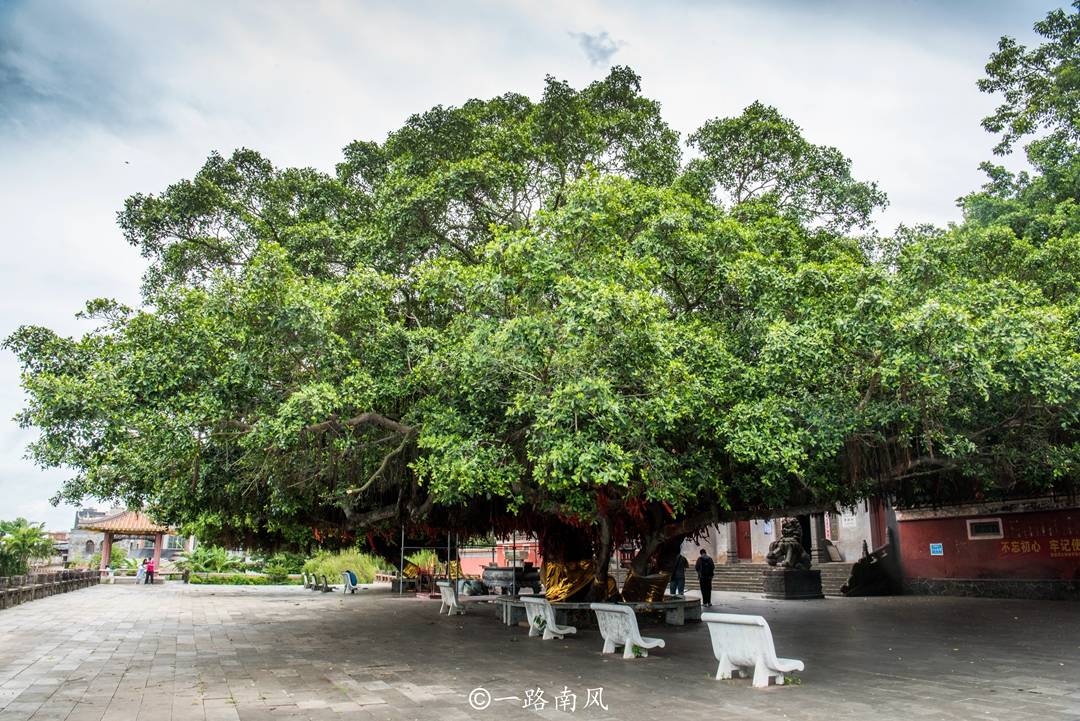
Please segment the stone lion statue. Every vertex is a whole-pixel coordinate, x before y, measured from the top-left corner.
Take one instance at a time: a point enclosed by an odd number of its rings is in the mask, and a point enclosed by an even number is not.
[[[770,544],[766,559],[769,565],[787,568],[808,570],[811,565],[811,558],[801,544],[802,530],[801,526],[797,519],[786,519],[782,524],[780,537]]]

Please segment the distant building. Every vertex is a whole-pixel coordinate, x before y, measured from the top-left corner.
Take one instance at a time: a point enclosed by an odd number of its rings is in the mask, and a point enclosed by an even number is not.
[[[74,563],[82,563],[89,562],[94,555],[100,552],[104,534],[99,532],[87,531],[81,528],[81,524],[105,517],[120,510],[116,509],[103,510],[88,508],[79,508],[76,512],[73,525],[68,534],[68,561]],[[119,542],[122,547],[124,542]]]
[[[900,582],[906,594],[963,595],[1043,599],[1080,599],[1080,497],[1045,497],[916,508],[896,508],[871,498],[833,512],[796,516],[803,527],[803,543],[816,565],[837,561],[858,562],[865,544],[870,551],[888,543],[887,529],[892,532]],[[684,542],[682,553],[692,560],[704,548],[719,564],[764,563],[768,548],[780,531],[781,517],[721,523]]]
[[[54,545],[53,557],[49,561],[50,566],[56,565],[61,566],[65,565],[68,560],[69,549],[68,542],[68,532],[47,532]]]
[[[539,542],[533,535],[515,533],[509,538],[496,540],[493,546],[463,547],[457,550],[457,556],[461,564],[461,572],[467,576],[481,576],[484,568],[492,565],[500,567],[523,566],[528,562],[539,568],[542,564]]]
[[[72,529],[67,535],[67,562],[83,564],[88,563],[94,555],[101,553],[101,546],[104,541],[104,532],[86,530],[83,526],[116,514],[125,510],[117,508],[102,510],[94,508],[80,508],[76,513]],[[122,538],[114,541],[113,546],[123,548],[129,557],[138,558],[150,558],[153,554],[153,538]],[[182,536],[166,535],[161,553],[162,559],[170,559],[182,553],[189,539]]]
[[[810,553],[815,564],[837,561],[854,562],[861,557],[864,542],[871,551],[886,542],[886,528],[896,526],[895,514],[889,506],[878,501],[865,500],[849,508],[838,508],[834,511],[796,516],[803,527],[803,545]],[[698,539],[687,539],[681,551],[690,559],[696,558],[699,550],[703,548],[720,564],[749,563],[765,563],[769,546],[777,537],[783,517],[724,522],[711,527]]]

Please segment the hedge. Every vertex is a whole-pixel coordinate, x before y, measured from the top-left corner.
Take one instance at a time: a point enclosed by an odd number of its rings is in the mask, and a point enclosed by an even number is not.
[[[297,585],[302,582],[298,579],[287,578],[283,580],[260,574],[193,574],[189,575],[189,583],[197,585]]]

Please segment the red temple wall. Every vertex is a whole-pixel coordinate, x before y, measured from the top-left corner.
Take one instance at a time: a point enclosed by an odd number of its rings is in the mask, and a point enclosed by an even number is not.
[[[901,569],[906,578],[927,578],[1080,579],[1080,509],[1021,513],[1008,513],[939,518],[907,519],[898,522]],[[998,539],[969,539],[967,520],[1000,518],[1003,537]],[[931,555],[931,544],[941,544],[941,555]]]
[[[519,539],[515,545],[508,541],[499,541],[494,551],[494,563],[499,566],[509,566],[512,562],[511,556],[516,552],[518,560],[522,562],[529,562],[538,567],[543,563],[539,551],[539,543],[535,539],[523,540]],[[481,576],[484,568],[492,563],[493,555],[490,547],[480,549],[463,549],[459,551],[462,573],[467,576]]]

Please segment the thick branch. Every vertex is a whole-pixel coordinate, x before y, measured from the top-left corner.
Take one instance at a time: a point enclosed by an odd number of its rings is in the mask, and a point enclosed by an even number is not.
[[[389,465],[392,459],[401,454],[413,439],[415,435],[415,431],[409,430],[403,437],[398,446],[396,447],[384,457],[379,467],[369,478],[363,485],[358,488],[351,488],[346,491],[349,495],[362,493],[368,489],[376,480],[383,476]]]
[[[362,528],[383,521],[395,518],[399,511],[397,503],[386,506],[355,516],[347,512],[346,515],[350,523],[355,528]]]
[[[352,418],[342,421],[336,416],[332,416],[329,420],[307,426],[302,431],[306,433],[321,433],[341,426],[353,427],[365,424],[377,425],[399,434],[407,435],[415,432],[414,428],[374,412],[366,412]]]

